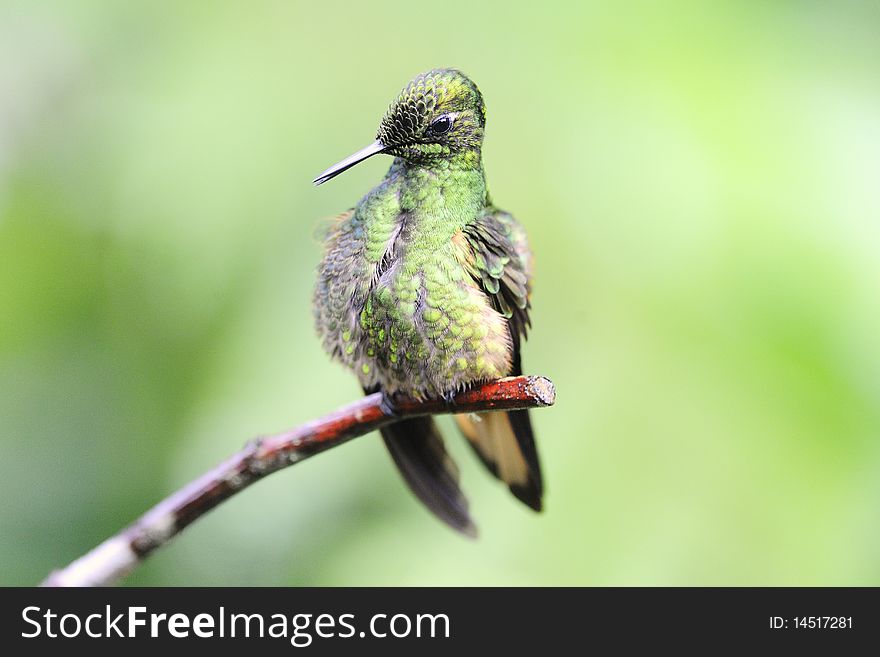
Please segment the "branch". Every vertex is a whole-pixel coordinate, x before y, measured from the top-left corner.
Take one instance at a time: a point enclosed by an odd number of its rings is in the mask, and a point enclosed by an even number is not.
[[[114,583],[129,573],[152,552],[166,544],[190,524],[224,501],[267,475],[386,425],[414,416],[545,407],[555,403],[555,388],[549,379],[537,376],[520,376],[495,380],[455,395],[452,400],[395,398],[391,409],[381,393],[374,393],[321,418],[284,432],[252,440],[239,452],[207,473],[163,500],[130,525],[63,569],[52,572],[41,586],[102,586]]]

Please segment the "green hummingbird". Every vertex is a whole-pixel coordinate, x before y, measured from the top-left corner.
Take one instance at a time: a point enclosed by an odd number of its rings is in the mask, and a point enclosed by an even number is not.
[[[395,157],[383,180],[350,209],[339,216],[329,231],[314,294],[315,321],[326,351],[356,373],[365,393],[380,391],[392,399],[396,393],[418,398],[450,396],[476,383],[522,373],[519,349],[529,327],[532,257],[522,225],[490,201],[481,156],[486,117],[482,95],[475,84],[457,69],[437,69],[418,75],[403,88],[382,119],[374,142],[323,172],[313,181],[318,186],[367,158],[382,153]],[[414,494],[444,522],[467,535],[477,533],[458,483],[458,471],[431,416],[404,420],[380,430],[390,454]],[[541,510],[543,486],[536,447],[528,410],[455,415],[460,430],[490,471],[508,485],[514,495],[534,510]]]

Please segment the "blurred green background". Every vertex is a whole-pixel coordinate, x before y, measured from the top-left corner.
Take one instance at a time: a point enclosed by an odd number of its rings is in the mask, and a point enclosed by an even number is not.
[[[436,66],[459,66],[479,83],[489,107],[485,162],[494,199],[526,224],[537,258],[532,333],[524,351],[526,371],[551,377],[559,389],[558,406],[533,413],[549,489],[545,514],[535,517],[484,472],[444,419],[482,535],[478,542],[465,541],[439,524],[409,495],[375,435],[361,439],[269,478],[211,513],[129,578],[132,584],[446,585],[880,585],[880,5],[874,1],[543,2],[521,9],[504,2],[31,2],[2,0],[0,21],[0,584],[30,584],[89,549],[167,494],[238,449],[247,438],[301,423],[359,396],[354,377],[326,358],[313,331],[310,304],[322,219],[350,207],[384,172],[390,161],[377,157],[316,190],[313,175],[371,140],[386,105],[414,74]]]

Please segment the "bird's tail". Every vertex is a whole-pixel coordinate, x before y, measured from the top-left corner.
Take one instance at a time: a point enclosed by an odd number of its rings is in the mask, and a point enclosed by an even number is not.
[[[458,426],[484,464],[497,478],[506,483],[514,496],[536,511],[540,511],[542,507],[543,484],[539,461],[528,410],[517,411],[477,413],[455,416]]]
[[[468,512],[468,503],[458,484],[459,474],[457,466],[446,451],[443,440],[432,418],[427,416],[403,420],[382,428],[381,433],[392,458],[412,491],[437,517],[453,528],[471,537],[476,537],[476,528]]]

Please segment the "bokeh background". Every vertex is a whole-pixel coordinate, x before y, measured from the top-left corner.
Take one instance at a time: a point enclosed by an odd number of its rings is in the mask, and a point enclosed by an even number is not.
[[[3,2],[0,18],[0,584],[33,584],[119,529],[156,501],[238,449],[249,437],[299,424],[359,396],[354,377],[326,358],[313,332],[310,299],[323,219],[349,207],[381,177],[390,161],[377,157],[318,189],[310,185],[315,173],[369,142],[388,103],[413,74],[438,66],[461,67],[479,83],[489,106],[485,161],[494,199],[527,225],[537,259],[532,334],[524,352],[526,371],[551,377],[559,388],[558,406],[534,414],[548,486],[545,514],[533,516],[483,471],[444,418],[482,536],[473,543],[440,526],[407,492],[376,436],[366,437],[271,477],[211,513],[127,580],[140,585],[879,585],[880,579],[880,5],[873,1],[557,2],[315,2]]]

